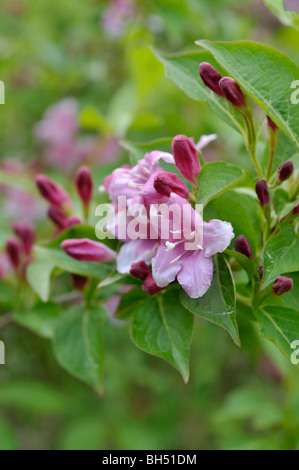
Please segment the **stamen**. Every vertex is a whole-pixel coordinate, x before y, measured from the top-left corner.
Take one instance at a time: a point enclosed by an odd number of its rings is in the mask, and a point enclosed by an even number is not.
[[[177,244],[176,243],[172,243],[168,241],[165,243],[165,245],[167,248],[166,252],[167,251],[169,251],[175,248]]]
[[[170,262],[170,264],[171,264],[179,260],[184,254],[183,252],[182,254],[181,254]]]

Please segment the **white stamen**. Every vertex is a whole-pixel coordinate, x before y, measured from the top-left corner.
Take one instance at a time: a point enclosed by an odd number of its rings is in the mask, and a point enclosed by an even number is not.
[[[98,189],[99,193],[104,193],[106,190],[104,186],[105,185],[100,185]]]
[[[177,243],[172,243],[168,241],[165,243],[165,244],[167,248],[166,252],[167,251],[169,251],[175,248],[176,244]]]
[[[137,188],[138,187],[137,184],[132,181],[129,181],[128,184],[129,187],[132,188]]]
[[[170,264],[171,264],[177,261],[182,257],[184,253],[181,254],[170,262]]]
[[[147,174],[150,174],[151,173],[149,169],[141,165],[140,164],[140,168]]]

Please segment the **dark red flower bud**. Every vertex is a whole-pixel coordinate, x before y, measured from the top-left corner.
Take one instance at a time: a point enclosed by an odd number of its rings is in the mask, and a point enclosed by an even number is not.
[[[264,272],[263,267],[261,264],[257,269],[258,269],[260,276],[260,281],[264,280],[263,279]]]
[[[215,93],[220,96],[225,97],[224,91],[220,88],[219,83],[219,82],[222,78],[222,75],[210,64],[206,62],[204,62],[200,64],[199,70],[199,74],[201,78],[205,85],[209,88]]]
[[[142,261],[132,264],[130,271],[130,274],[135,277],[143,281],[147,278],[147,276],[151,274],[151,272],[149,268],[144,261]]]
[[[240,235],[235,241],[235,250],[240,253],[251,259],[252,259],[253,255],[252,254],[252,249],[249,241],[246,236],[242,235]]]
[[[293,174],[294,168],[293,164],[291,161],[287,161],[285,162],[279,166],[277,174],[278,178],[279,181],[282,182],[288,179]]]
[[[276,295],[282,295],[287,292],[291,290],[293,287],[293,280],[290,278],[281,276],[279,277],[278,277],[273,285],[273,290]]]
[[[163,289],[157,285],[151,273],[146,277],[146,278],[142,287],[143,291],[147,292],[150,295],[148,296],[152,296]]]
[[[89,280],[87,277],[82,276],[75,274],[71,274],[71,279],[73,288],[79,291],[84,291],[86,287]]]
[[[219,85],[221,89],[222,89],[226,99],[230,102],[235,106],[241,108],[246,108],[247,104],[245,96],[243,92],[237,82],[233,79],[229,77],[225,77],[220,80]]]
[[[159,194],[169,197],[172,191],[183,198],[187,199],[189,192],[188,188],[181,180],[176,174],[164,171],[160,171],[156,176],[154,182],[154,187]]]
[[[270,196],[267,183],[265,180],[261,179],[257,181],[256,186],[256,193],[258,197],[262,207],[270,203]]]
[[[67,193],[63,188],[52,181],[51,179],[44,175],[36,175],[35,181],[42,197],[48,201],[52,205],[56,206],[61,207],[66,204],[71,204],[70,198]]]
[[[299,202],[294,209],[293,212],[293,214],[299,214]]]
[[[34,229],[31,224],[27,223],[17,223],[13,225],[13,229],[15,233],[20,239],[22,241],[24,250],[27,255],[31,254],[31,250],[35,240],[35,233]]]
[[[81,261],[98,262],[107,262],[112,261],[116,258],[116,253],[105,245],[103,243],[94,241],[87,239],[69,239],[62,242],[61,246],[64,251],[70,256],[76,259]]]
[[[172,153],[174,157],[176,166],[181,172],[183,176],[195,186],[197,186],[197,182],[198,176],[200,172],[200,164],[198,154],[196,149],[193,143],[190,139],[183,135],[178,135],[173,139],[172,146]]]
[[[11,237],[7,240],[6,245],[6,251],[8,255],[10,261],[13,267],[16,269],[18,268],[20,264],[21,254],[21,247],[19,242],[18,239],[14,238],[15,237]]]
[[[279,128],[278,127],[272,120],[268,115],[267,117],[267,121],[268,127],[274,131],[277,131]]]
[[[50,206],[49,210],[48,211],[48,215],[49,217],[54,223],[56,225],[61,229],[65,229],[67,226],[67,218],[64,211],[59,207],[55,206]]]
[[[66,222],[66,228],[70,228],[76,225],[81,225],[81,221],[78,217],[74,216],[70,216],[70,218],[69,216]]]
[[[78,193],[81,199],[85,205],[89,204],[92,197],[93,188],[93,184],[92,177],[90,169],[86,166],[82,166],[78,171],[78,172],[76,176],[76,184]]]

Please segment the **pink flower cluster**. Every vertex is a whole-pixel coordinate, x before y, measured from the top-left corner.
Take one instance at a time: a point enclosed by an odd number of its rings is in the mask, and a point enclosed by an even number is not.
[[[171,217],[166,221],[170,228],[170,237],[166,240],[162,238],[159,231],[157,238],[126,240],[117,256],[117,268],[120,273],[130,273],[133,264],[136,272],[136,263],[144,262],[148,265],[152,263],[152,278],[158,288],[163,288],[177,280],[190,297],[195,298],[201,297],[210,287],[213,275],[213,265],[212,256],[219,252],[223,252],[229,245],[234,236],[231,224],[218,220],[212,220],[206,224],[191,205],[189,189],[186,185],[175,173],[165,172],[158,162],[163,161],[175,165],[186,179],[196,188],[200,167],[197,150],[192,140],[184,136],[177,136],[172,142],[172,154],[156,151],[149,153],[133,167],[126,166],[117,169],[104,180],[104,186],[112,201],[113,205],[117,206],[119,196],[126,196],[127,211],[138,202],[151,210],[159,203],[163,203],[169,206],[176,205],[183,210],[186,206],[190,215],[190,231],[187,238],[183,226],[182,218]],[[194,240],[194,249],[186,249],[186,242]],[[200,239],[199,231],[203,226],[203,238],[200,243],[195,241]],[[163,215],[157,214],[162,224]],[[151,293],[156,291],[151,284]],[[151,227],[148,227],[148,233],[151,233]],[[146,223],[151,224],[150,217]],[[116,210],[124,210],[123,207]],[[152,279],[146,275],[146,279]]]
[[[106,34],[113,38],[118,38],[124,33],[128,20],[133,17],[135,10],[135,6],[133,0],[111,0],[107,8],[104,12],[101,18],[101,22],[104,30]]]

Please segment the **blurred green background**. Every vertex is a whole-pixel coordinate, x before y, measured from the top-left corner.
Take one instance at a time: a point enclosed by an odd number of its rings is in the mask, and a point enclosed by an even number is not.
[[[64,174],[46,159],[44,147],[36,139],[34,128],[48,107],[67,97],[77,98],[81,137],[98,139],[100,157],[93,169],[97,184],[120,161],[125,161],[129,155],[116,144],[122,139],[139,143],[183,133],[198,139],[201,134],[217,133],[220,138],[207,149],[207,158],[227,160],[250,166],[240,137],[219,120],[202,104],[190,100],[165,77],[163,69],[150,50],[150,45],[169,53],[195,49],[195,39],[228,40],[249,39],[262,42],[287,53],[298,63],[298,33],[280,24],[261,0],[147,0],[124,2],[123,11],[108,1],[84,0],[2,0],[0,8],[0,79],[6,84],[6,104],[0,107],[0,166],[13,162],[27,172],[40,167],[67,184],[72,169]],[[299,373],[275,348],[259,337],[257,324],[245,322],[241,316],[239,320],[243,350],[238,350],[224,331],[204,321],[197,321],[191,353],[191,378],[188,385],[184,385],[178,373],[159,359],[145,355],[131,343],[127,324],[110,321],[105,330],[106,358],[105,394],[100,397],[87,387],[71,377],[57,365],[48,342],[15,325],[0,326],[0,339],[6,343],[7,364],[0,367],[0,449],[295,449],[299,449]],[[3,210],[0,225],[1,246],[8,232],[10,214]],[[5,314],[7,307],[3,301],[0,312]],[[109,153],[101,161],[101,153]]]

